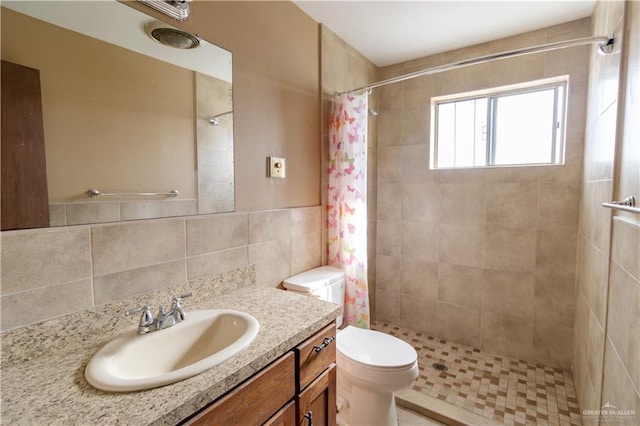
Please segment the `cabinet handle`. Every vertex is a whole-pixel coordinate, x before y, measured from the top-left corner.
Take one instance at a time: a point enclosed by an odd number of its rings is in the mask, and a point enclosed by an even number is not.
[[[302,417],[307,419],[307,425],[309,426],[313,426],[313,418],[312,411],[310,411]]]
[[[323,341],[323,343],[318,346],[314,346],[314,350],[316,353],[319,352],[335,340],[335,337],[331,336],[332,337],[325,337]]]

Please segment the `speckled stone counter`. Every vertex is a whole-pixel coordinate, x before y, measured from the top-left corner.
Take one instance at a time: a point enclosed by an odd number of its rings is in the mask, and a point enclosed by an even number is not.
[[[257,372],[336,318],[340,309],[338,305],[272,288],[250,286],[238,289],[213,287],[209,281],[179,285],[150,295],[142,295],[130,300],[106,305],[2,334],[1,396],[2,400],[0,422],[9,425],[174,425],[207,405]],[[185,311],[222,308],[244,311],[254,316],[260,322],[260,330],[254,342],[246,349],[229,360],[199,375],[171,385],[145,391],[118,393],[98,391],[84,380],[84,369],[93,354],[120,333],[137,326],[137,318],[122,316],[124,309],[140,304],[167,305],[171,297],[191,290],[195,296],[184,301]]]

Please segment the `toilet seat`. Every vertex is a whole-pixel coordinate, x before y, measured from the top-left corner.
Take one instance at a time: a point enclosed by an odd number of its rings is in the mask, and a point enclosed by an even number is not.
[[[390,371],[404,370],[413,366],[416,362],[417,358],[417,354],[414,348],[407,343],[395,337],[377,331],[348,326],[337,335],[337,351],[346,358],[362,367],[373,370]]]

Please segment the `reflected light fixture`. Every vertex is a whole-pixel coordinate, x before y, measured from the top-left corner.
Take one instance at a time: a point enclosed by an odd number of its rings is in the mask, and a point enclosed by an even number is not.
[[[137,0],[137,1],[157,10],[174,19],[181,21],[185,20],[190,16],[189,2],[192,0]]]

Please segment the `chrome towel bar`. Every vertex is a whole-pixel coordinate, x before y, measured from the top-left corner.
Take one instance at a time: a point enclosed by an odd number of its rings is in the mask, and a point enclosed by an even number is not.
[[[610,203],[602,203],[602,206],[608,208],[621,210],[634,213],[640,214],[640,207],[635,206],[635,196],[629,196],[624,199],[620,201],[614,201]]]
[[[133,196],[165,196],[176,197],[180,194],[178,190],[175,189],[167,193],[145,193],[141,192],[137,193],[107,193],[101,192],[96,189],[91,189],[87,191],[87,196],[94,198],[102,196],[126,197]]]

